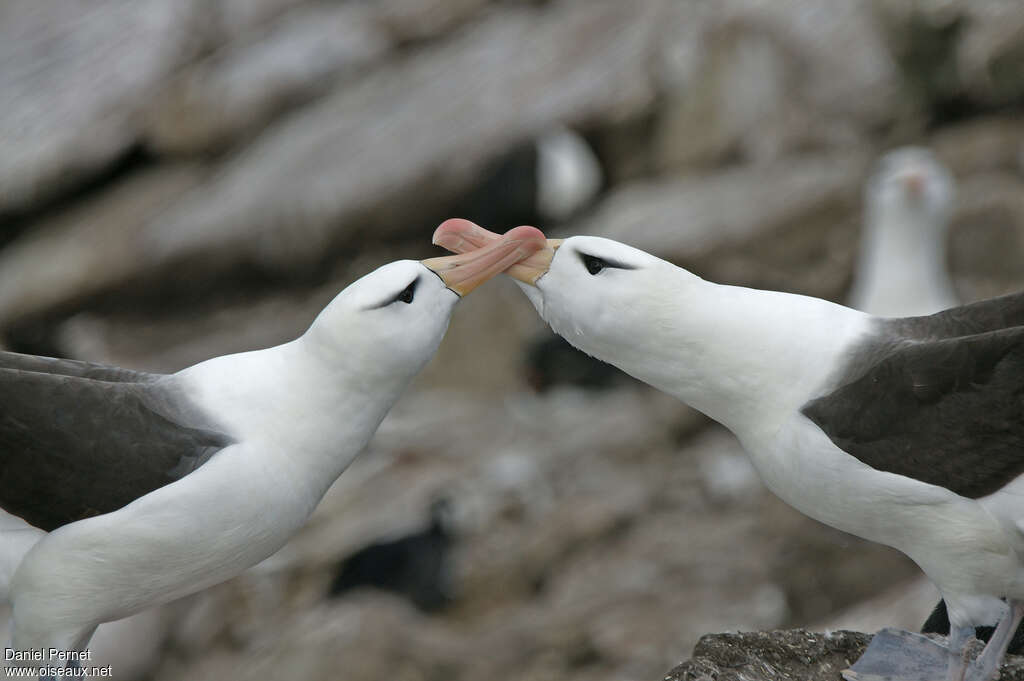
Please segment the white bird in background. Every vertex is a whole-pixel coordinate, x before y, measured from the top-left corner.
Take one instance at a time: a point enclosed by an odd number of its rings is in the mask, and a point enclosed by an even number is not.
[[[769,489],[801,512],[839,529],[899,549],[913,559],[935,583],[946,600],[953,631],[948,648],[914,633],[883,630],[845,677],[852,679],[992,679],[1024,612],[1024,412],[1024,292],[953,309],[930,316],[886,319],[812,297],[714,284],[647,253],[608,239],[579,236],[557,241],[509,269],[544,320],[573,345],[678,398],[725,425],[737,435]],[[466,220],[448,220],[435,233],[434,242],[458,253],[488,243],[493,235]],[[974,626],[990,624],[1006,610],[979,660],[968,665],[960,653]]]
[[[865,216],[860,251],[849,301],[849,306],[883,317],[931,314],[960,304],[947,271],[946,244],[955,191],[952,176],[927,148],[905,147],[890,151],[880,159],[865,188]]]
[[[268,349],[217,357],[170,375],[155,375],[76,361],[0,352],[0,504],[27,523],[20,529],[3,528],[0,540],[0,591],[13,607],[12,650],[82,651],[97,625],[197,591],[234,576],[277,551],[305,521],[329,487],[363,449],[394,402],[438,348],[458,299],[486,280],[545,245],[543,233],[533,227],[519,227],[484,248],[460,256],[390,263],[354,282],[334,298],[299,339]],[[8,666],[64,668],[68,660],[7,659]]]

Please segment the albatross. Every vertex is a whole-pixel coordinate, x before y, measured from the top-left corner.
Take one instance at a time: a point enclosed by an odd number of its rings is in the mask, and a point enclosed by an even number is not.
[[[63,668],[82,651],[98,625],[180,597],[228,579],[277,551],[308,517],[329,487],[366,445],[395,401],[439,347],[457,300],[497,273],[545,245],[544,235],[533,227],[519,227],[481,248],[462,255],[389,263],[357,280],[336,296],[301,337],[277,347],[213,358],[170,375],[159,375],[77,361],[0,352],[0,506],[26,522],[22,528],[0,527],[0,591],[13,605],[12,642],[4,665],[37,669]],[[38,659],[32,651],[61,650],[57,659]]]
[[[993,679],[1024,608],[1024,292],[958,307],[928,316],[882,318],[813,297],[715,284],[638,249],[604,238],[576,236],[554,241],[508,270],[552,329],[580,349],[688,403],[735,432],[770,490],[803,513],[836,528],[907,553],[937,586],[947,604],[952,630],[947,646],[913,633],[884,630],[846,675],[847,679]],[[433,242],[457,253],[486,244],[494,235],[468,221],[456,219],[441,224]],[[968,663],[961,653],[975,626],[993,624],[1000,621],[978,660]]]
[[[859,256],[849,301],[850,306],[880,316],[903,316],[929,314],[958,305],[959,301],[949,277],[946,262],[946,243],[955,192],[952,176],[929,149],[918,147],[903,147],[890,151],[881,157],[866,185],[864,225]]]

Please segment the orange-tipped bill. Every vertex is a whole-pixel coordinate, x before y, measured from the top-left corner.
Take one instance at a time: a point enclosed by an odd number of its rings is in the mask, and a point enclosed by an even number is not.
[[[457,218],[452,218],[439,225],[433,236],[432,243],[455,253],[468,253],[487,246],[507,237],[518,230],[531,229],[540,234],[537,229],[526,227],[518,227],[502,236],[483,228],[468,220]],[[559,239],[546,239],[541,248],[536,249],[507,268],[506,273],[520,281],[532,285],[547,272],[555,251],[563,241]]]
[[[482,283],[547,246],[547,241],[543,233],[535,227],[519,226],[501,235],[486,232],[490,238],[480,241],[478,247],[466,243],[459,250],[448,248],[459,254],[422,260],[422,264],[437,274],[449,289],[461,296],[466,295]],[[436,240],[441,227],[435,234],[435,243],[440,243]]]

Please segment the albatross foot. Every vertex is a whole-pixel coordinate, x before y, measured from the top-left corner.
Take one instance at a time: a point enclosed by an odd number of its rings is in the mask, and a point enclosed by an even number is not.
[[[959,653],[953,653],[945,646],[925,636],[887,627],[876,633],[867,649],[851,668],[842,671],[842,677],[848,681],[933,681],[946,679],[953,659],[959,667]]]

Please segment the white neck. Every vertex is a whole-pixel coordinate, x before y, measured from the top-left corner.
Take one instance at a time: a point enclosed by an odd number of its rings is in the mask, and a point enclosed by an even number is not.
[[[869,218],[864,236],[850,302],[853,307],[882,316],[909,316],[929,314],[958,304],[946,270],[945,227],[935,224],[935,220],[919,211],[888,208]]]
[[[241,440],[257,443],[258,449],[283,462],[294,477],[302,479],[315,503],[366,445],[389,410],[412,377],[388,376],[356,358],[332,354],[312,335],[308,333],[294,341],[264,350],[218,357],[186,369],[178,375],[207,411],[218,415],[222,421],[219,425]]]
[[[612,361],[625,371],[691,405],[740,435],[798,409],[825,379],[821,368],[831,366],[851,339],[867,328],[868,316],[817,298],[708,283],[683,270],[678,270],[685,281],[669,284],[678,294],[656,322],[638,333],[634,346]]]

